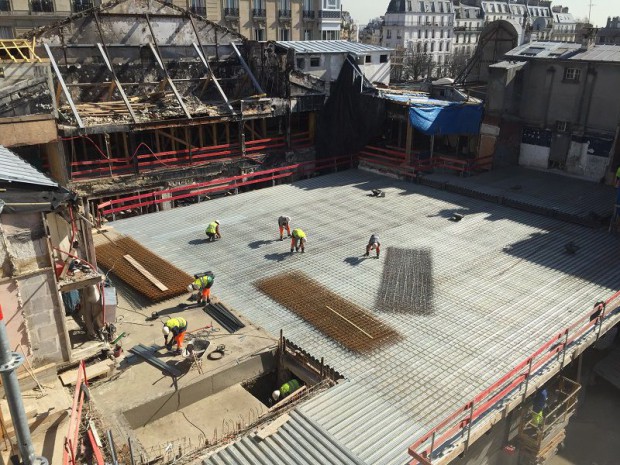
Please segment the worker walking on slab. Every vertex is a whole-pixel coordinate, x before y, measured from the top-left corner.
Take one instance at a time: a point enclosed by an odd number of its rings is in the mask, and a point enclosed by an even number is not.
[[[188,291],[198,290],[197,302],[199,306],[204,303],[210,303],[210,296],[211,288],[214,282],[215,277],[213,271],[207,271],[207,272],[194,275],[195,280],[192,284],[188,285]]]
[[[221,235],[220,228],[220,224],[219,220],[215,220],[208,225],[206,230],[205,232],[208,237],[208,240],[212,242],[222,237]]]
[[[291,218],[287,216],[281,216],[278,218],[278,222],[280,237],[280,241],[284,240],[283,239],[283,234],[285,228],[289,237],[291,237],[291,233],[290,224]]]
[[[278,402],[281,399],[283,399],[297,390],[301,387],[301,383],[296,379],[292,379],[281,386],[279,390],[275,390],[272,394],[272,398],[274,402]]]
[[[173,343],[177,343],[177,352],[181,353],[180,352],[182,348],[183,342],[187,328],[187,321],[180,317],[171,318],[164,323],[162,330],[165,340],[165,345],[168,350],[172,350]],[[172,336],[168,342],[168,339],[172,333]]]
[[[301,254],[305,252],[305,244],[307,240],[306,234],[299,228],[297,228],[292,231],[291,236],[291,247],[290,252],[293,253],[293,250],[297,251],[301,250]]]
[[[378,259],[380,255],[380,245],[379,236],[376,234],[372,234],[368,243],[366,247],[366,252],[364,256],[368,257],[370,253],[370,251],[375,250],[376,250],[376,258]]]

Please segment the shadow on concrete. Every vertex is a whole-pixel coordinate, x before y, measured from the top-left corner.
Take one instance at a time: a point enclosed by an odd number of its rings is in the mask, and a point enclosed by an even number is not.
[[[356,266],[360,264],[361,262],[365,260],[366,257],[362,256],[351,256],[353,257],[348,257],[343,260],[346,263],[352,266]]]
[[[188,244],[193,245],[200,245],[205,244],[210,242],[208,238],[204,238],[200,239],[193,239],[189,241],[188,240]]]
[[[279,262],[281,262],[295,255],[291,253],[287,251],[287,252],[276,253],[266,254],[265,257],[268,260]]]
[[[272,243],[278,241],[274,239],[271,240],[262,240],[254,241],[248,244],[248,246],[252,249],[258,249],[264,245],[268,245]]]

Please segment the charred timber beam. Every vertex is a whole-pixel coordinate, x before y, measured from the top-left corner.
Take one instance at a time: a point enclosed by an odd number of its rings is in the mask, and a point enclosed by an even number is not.
[[[45,42],[44,47],[46,52],[49,58],[55,73],[65,96],[73,113],[79,128],[83,129],[84,125],[80,117],[76,107],[73,101],[70,93],[59,69],[56,61],[48,45]]]
[[[260,95],[265,93],[256,79],[251,70],[243,58],[240,52],[235,43],[231,42],[230,44],[233,48],[241,64],[244,69],[248,74],[254,86],[257,90]]]

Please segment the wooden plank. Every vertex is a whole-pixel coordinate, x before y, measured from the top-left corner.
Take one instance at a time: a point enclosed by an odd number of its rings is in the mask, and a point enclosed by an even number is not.
[[[114,364],[112,361],[107,360],[102,362],[92,365],[86,367],[86,371],[87,379],[90,380],[109,373],[111,369]],[[64,373],[59,376],[61,381],[63,385],[68,386],[74,385],[77,379],[78,368],[74,370],[68,371]]]
[[[166,291],[170,288],[167,287],[148,271],[138,262],[130,255],[128,254],[123,257],[131,264],[145,277],[159,289],[162,291]]]

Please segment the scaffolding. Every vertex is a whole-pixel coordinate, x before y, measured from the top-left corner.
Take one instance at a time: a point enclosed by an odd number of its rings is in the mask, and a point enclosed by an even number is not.
[[[555,455],[558,449],[562,444],[566,435],[566,427],[570,418],[575,412],[577,401],[577,394],[581,387],[578,383],[561,376],[556,387],[550,389],[549,405],[544,409],[542,419],[537,421],[537,416],[531,407],[523,410],[519,428],[520,460],[520,465],[542,465],[551,457]]]
[[[25,62],[31,63],[32,62],[42,62],[41,58],[35,53],[35,40],[15,39],[0,39],[0,61]]]

